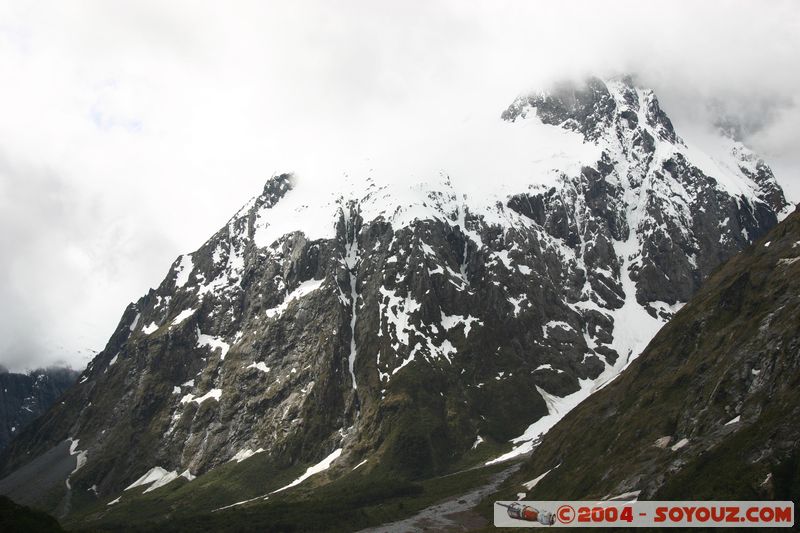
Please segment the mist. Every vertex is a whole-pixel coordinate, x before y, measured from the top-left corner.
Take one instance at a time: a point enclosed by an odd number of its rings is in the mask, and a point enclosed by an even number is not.
[[[304,178],[335,186],[346,170],[361,161],[405,161],[429,170],[457,163],[459,152],[481,145],[478,125],[497,119],[517,94],[542,88],[556,80],[629,73],[654,90],[679,133],[725,127],[768,160],[792,202],[800,200],[800,69],[794,67],[800,50],[800,5],[791,1],[755,2],[462,2],[438,1],[389,5],[366,1],[221,4],[217,2],[4,2],[0,9],[0,218],[3,259],[0,263],[0,363],[16,371],[63,361],[79,369],[105,344],[126,305],[160,282],[176,255],[194,250],[214,232],[276,172],[295,170]]]

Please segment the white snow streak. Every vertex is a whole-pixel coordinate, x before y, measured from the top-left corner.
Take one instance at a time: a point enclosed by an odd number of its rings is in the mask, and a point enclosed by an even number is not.
[[[171,323],[172,327],[178,325],[194,314],[198,309],[188,309],[182,311],[175,317]]]
[[[193,402],[197,403],[198,405],[209,399],[213,399],[219,401],[222,394],[222,389],[213,389],[201,397],[196,397],[192,394],[186,394],[180,401],[181,405],[182,404]]]
[[[144,492],[146,493],[157,489],[181,477],[183,477],[189,481],[191,481],[196,478],[190,473],[188,469],[179,475],[176,471],[168,471],[162,467],[156,466],[151,469],[123,490],[126,491],[141,486],[149,486]]]
[[[742,416],[738,415],[736,417],[725,423],[725,426],[732,425],[737,423],[740,422]]]
[[[333,452],[319,463],[311,467],[309,467],[303,475],[296,479],[291,483],[270,493],[270,494],[274,494],[295,486],[298,485],[310,477],[328,469],[331,465],[342,453],[342,449],[340,448]]]
[[[675,443],[671,448],[672,451],[676,451],[682,448],[688,444],[689,440],[685,438],[684,438]]]
[[[299,299],[319,289],[324,281],[323,279],[319,280],[314,280],[313,279],[301,283],[296,289],[286,296],[281,304],[273,308],[265,310],[266,317],[272,318],[279,316],[285,312],[291,302]]]
[[[133,332],[138,324],[139,320],[141,316],[141,313],[137,313],[129,328],[130,331]]]
[[[465,316],[455,315],[445,315],[443,311],[441,314],[441,325],[445,330],[449,331],[461,324],[464,326],[464,336],[468,338],[473,322],[481,326],[481,321],[477,318],[473,317],[469,315]]]
[[[265,451],[262,447],[255,450],[249,448],[245,448],[236,453],[230,460],[230,462],[235,461],[239,463],[251,457],[256,454],[261,453]]]
[[[191,254],[181,256],[180,264],[177,267],[177,273],[175,283],[176,287],[182,287],[186,285],[194,268],[192,256]]]
[[[554,469],[561,465],[558,465],[552,469],[548,470],[539,476],[529,481],[521,484],[529,491],[536,487],[540,481],[550,473]]]
[[[85,450],[78,450],[79,439],[68,439],[70,442],[69,454],[72,456],[77,455],[76,460],[76,465],[73,471],[68,476],[65,482],[68,489],[71,489],[70,478],[86,464],[88,456],[88,452]]]
[[[209,347],[212,351],[218,349],[220,352],[220,359],[223,361],[231,346],[226,342],[222,338],[204,334],[202,334],[198,326],[197,331],[197,347]]]
[[[158,329],[158,325],[154,322],[152,322],[152,323],[142,328],[142,333],[146,335],[149,335],[154,332]]]
[[[246,369],[254,368],[262,372],[266,373],[270,372],[271,368],[266,366],[267,365],[263,362],[259,362],[255,363],[255,362],[247,366]]]

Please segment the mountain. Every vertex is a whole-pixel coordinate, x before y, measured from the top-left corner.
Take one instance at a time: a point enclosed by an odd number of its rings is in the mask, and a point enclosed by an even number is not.
[[[52,367],[45,369],[38,369],[26,374],[10,373],[0,367],[0,450],[4,449],[12,438],[36,418],[44,413],[59,399],[66,389],[76,382],[79,373],[69,368]]]
[[[800,427],[796,424],[800,411],[800,220],[800,206],[792,215],[752,246],[715,272],[695,297],[657,334],[642,355],[617,379],[569,413],[542,440],[532,457],[502,490],[506,496],[526,491],[528,499],[593,499],[625,494],[656,500],[798,500],[800,496]],[[534,479],[540,480],[528,491],[521,484]]]
[[[280,499],[284,494],[352,476],[395,481],[430,479],[470,465],[496,462],[528,453],[540,434],[629,364],[717,266],[769,231],[786,212],[787,204],[770,168],[738,142],[722,139],[723,153],[711,157],[680,138],[653,93],[626,78],[558,86],[546,93],[518,97],[502,115],[503,142],[513,143],[516,169],[498,159],[467,181],[459,175],[427,175],[420,185],[388,180],[367,169],[330,184],[291,174],[277,175],[197,251],[177,258],[162,283],[127,308],[109,341],[58,406],[16,438],[3,458],[0,489],[20,502],[89,521],[163,520],[164,514],[211,510],[261,497]]]

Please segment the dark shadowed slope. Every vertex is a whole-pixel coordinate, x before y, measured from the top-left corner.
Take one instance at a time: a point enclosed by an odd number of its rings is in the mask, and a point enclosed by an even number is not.
[[[25,374],[7,372],[0,366],[0,452],[4,449],[13,437],[36,418],[46,412],[64,392],[68,388],[76,382],[79,372],[68,368],[56,367],[36,370]]]
[[[18,533],[58,533],[64,531],[56,520],[45,513],[22,506],[16,504],[6,497],[0,496],[0,531]]]

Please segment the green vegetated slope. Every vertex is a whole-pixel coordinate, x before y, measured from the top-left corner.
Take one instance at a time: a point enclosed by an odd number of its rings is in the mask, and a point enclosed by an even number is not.
[[[89,506],[85,512],[71,516],[68,526],[98,531],[352,531],[393,521],[410,515],[434,503],[460,494],[485,483],[492,476],[509,467],[502,465],[471,469],[427,480],[413,481],[396,475],[384,468],[367,468],[367,464],[344,476],[327,483],[325,473],[312,477],[301,484],[281,492],[270,494],[264,490],[273,491],[291,482],[301,471],[289,475],[286,471],[276,469],[267,458],[257,455],[241,463],[226,465],[189,483],[178,481],[148,493],[143,492],[144,487],[125,491],[120,502],[109,506],[104,502]],[[221,499],[234,503],[253,499],[245,503],[224,509],[215,509]]]

